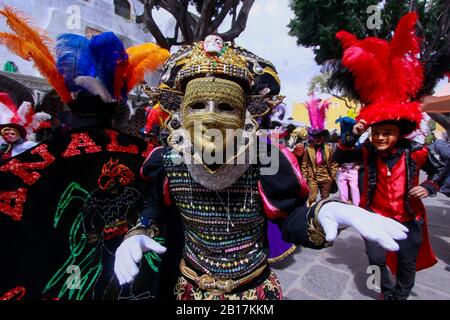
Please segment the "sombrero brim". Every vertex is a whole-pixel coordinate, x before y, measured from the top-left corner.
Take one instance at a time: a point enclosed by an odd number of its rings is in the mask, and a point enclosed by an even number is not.
[[[0,131],[7,127],[12,128],[17,130],[22,138],[25,139],[27,135],[27,133],[26,129],[22,126],[18,124],[12,123],[8,123],[10,124],[4,124],[0,125]]]

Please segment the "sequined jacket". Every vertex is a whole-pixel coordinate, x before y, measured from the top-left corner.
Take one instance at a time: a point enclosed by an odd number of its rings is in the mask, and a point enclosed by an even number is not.
[[[267,222],[271,221],[279,225],[284,241],[318,249],[328,245],[316,220],[316,205],[308,209],[305,204],[309,192],[295,157],[286,149],[280,149],[279,166],[277,173],[273,175],[261,175],[261,168],[270,165],[258,162],[250,166],[231,186],[217,191],[210,190],[193,180],[187,166],[180,159],[178,153],[169,148],[159,147],[152,151],[141,169],[141,176],[150,181],[151,192],[140,219],[141,223],[148,227],[155,223],[159,227],[174,227],[177,215],[181,218],[183,227],[174,232],[165,232],[174,235],[183,230],[184,245],[182,249],[182,255],[187,264],[199,273],[207,273],[224,278],[237,278],[247,275],[267,261],[268,255]],[[168,239],[167,241],[176,245],[176,241]],[[171,218],[170,226],[165,222]]]

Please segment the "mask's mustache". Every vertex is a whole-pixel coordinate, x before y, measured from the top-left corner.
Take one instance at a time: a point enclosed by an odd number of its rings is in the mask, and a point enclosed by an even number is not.
[[[239,117],[236,115],[231,115],[219,114],[212,112],[207,112],[203,113],[198,113],[185,115],[183,121],[182,125],[185,129],[196,125],[200,125],[204,124],[213,128],[218,128],[216,129],[225,128],[243,128],[244,123],[244,119]]]

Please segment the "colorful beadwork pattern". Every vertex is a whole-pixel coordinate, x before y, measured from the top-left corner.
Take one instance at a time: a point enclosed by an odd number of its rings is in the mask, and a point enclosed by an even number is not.
[[[181,157],[175,153],[165,153],[163,161],[165,170],[168,177],[170,193],[174,199],[184,221],[185,229],[185,244],[184,257],[187,263],[199,271],[223,278],[237,278],[247,275],[265,262],[267,255],[267,250],[263,245],[265,220],[258,192],[257,183],[259,176],[259,171],[252,166],[236,182],[226,189],[217,192],[204,187],[193,180],[186,165],[173,157]]]

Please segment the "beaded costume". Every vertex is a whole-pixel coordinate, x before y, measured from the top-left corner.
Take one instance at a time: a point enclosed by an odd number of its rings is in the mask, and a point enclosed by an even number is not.
[[[307,186],[294,155],[286,148],[266,144],[258,139],[256,133],[258,126],[255,118],[265,114],[282,100],[279,96],[279,79],[272,64],[241,48],[225,43],[216,51],[210,51],[203,41],[183,48],[167,60],[159,89],[154,89],[153,93],[158,99],[161,107],[170,114],[165,123],[171,132],[168,138],[169,147],[155,148],[143,164],[141,175],[151,182],[151,192],[137,226],[132,230],[132,234],[148,234],[148,229],[172,227],[166,221],[180,214],[184,232],[182,248],[172,249],[168,246],[167,256],[173,258],[172,270],[181,273],[178,279],[172,277],[169,288],[177,299],[282,299],[282,294],[278,280],[267,264],[269,257],[278,255],[280,259],[296,248],[280,240],[281,234],[285,242],[321,248],[327,244],[315,218],[316,206],[309,209],[304,205],[308,195]],[[213,128],[222,133],[229,128],[242,130],[236,136],[237,145],[225,136],[223,143],[213,144],[207,133]],[[269,236],[272,231],[278,233],[278,244]],[[207,152],[217,161],[208,164]],[[173,256],[177,249],[182,256],[181,261]],[[233,152],[218,155],[223,148]],[[276,165],[276,170],[266,173],[272,165]],[[284,249],[275,248],[279,243],[284,243]],[[264,159],[264,150],[268,156]]]

